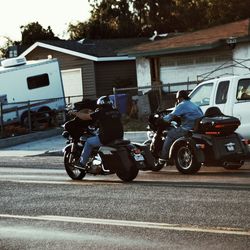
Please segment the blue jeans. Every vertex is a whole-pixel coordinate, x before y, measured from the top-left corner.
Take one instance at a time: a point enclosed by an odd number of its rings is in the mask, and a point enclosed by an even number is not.
[[[167,136],[165,140],[163,145],[162,150],[160,157],[161,158],[165,159],[169,159],[169,151],[172,144],[175,140],[187,134],[188,131],[180,127],[176,127],[178,128],[172,128],[172,129],[168,131]]]
[[[81,165],[85,166],[88,161],[89,158],[94,147],[99,147],[103,144],[100,141],[99,137],[97,134],[96,136],[90,137],[86,140],[84,147],[81,154],[80,161]]]

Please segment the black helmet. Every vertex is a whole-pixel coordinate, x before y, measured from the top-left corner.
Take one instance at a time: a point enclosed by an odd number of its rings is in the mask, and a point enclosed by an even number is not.
[[[107,96],[100,96],[102,97],[98,98],[97,102],[97,106],[101,107],[106,106],[111,106],[112,108],[113,104],[112,100],[109,100],[111,99]]]
[[[188,95],[188,92],[185,90],[182,90],[178,91],[176,95],[176,99],[184,98],[182,99],[186,100],[189,100],[190,99]]]

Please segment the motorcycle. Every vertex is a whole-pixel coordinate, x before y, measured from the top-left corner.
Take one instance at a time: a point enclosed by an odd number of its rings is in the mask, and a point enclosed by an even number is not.
[[[238,169],[243,165],[248,153],[248,145],[249,141],[234,131],[241,125],[239,119],[229,116],[219,115],[212,117],[207,117],[205,116],[197,122],[194,130],[188,131],[187,135],[179,138],[172,143],[169,153],[168,165],[176,165],[177,170],[181,173],[186,174],[193,174],[198,172],[202,166],[216,166],[223,167],[226,169]],[[156,161],[157,162],[160,157],[160,153],[165,139],[169,130],[180,125],[180,117],[175,120],[167,123],[163,121],[163,117],[168,111],[161,111],[153,114],[149,117],[148,132],[148,140],[144,143],[150,145],[150,150]],[[164,165],[159,164],[155,171],[159,171]]]
[[[98,128],[92,125],[88,125],[84,130],[79,140],[73,139],[69,132],[65,130],[62,134],[67,140],[66,142],[67,144],[63,151],[64,151],[64,163],[65,169],[68,175],[74,180],[80,180],[84,178],[86,174],[101,175],[116,174],[121,180],[125,182],[129,182],[136,178],[140,169],[145,169],[145,160],[140,148],[128,140],[119,139],[112,142],[106,145],[100,147],[94,148],[88,162],[84,168],[77,166],[77,162],[79,162],[80,156],[83,149],[85,143],[88,137],[96,135],[98,132]]]

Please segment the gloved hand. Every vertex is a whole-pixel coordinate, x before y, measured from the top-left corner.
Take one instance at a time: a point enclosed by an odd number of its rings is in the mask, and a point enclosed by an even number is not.
[[[166,122],[162,119],[164,118],[160,117],[155,121],[155,123],[157,127],[161,127],[166,125]]]

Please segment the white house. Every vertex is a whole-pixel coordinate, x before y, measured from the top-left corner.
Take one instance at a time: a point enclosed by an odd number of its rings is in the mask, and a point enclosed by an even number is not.
[[[163,85],[163,90],[173,92],[177,91],[184,88],[191,90],[200,81],[219,76],[230,74],[244,74],[250,72],[250,19],[240,21],[231,23],[210,28],[193,32],[178,35],[168,38],[148,42],[120,52],[119,55],[126,55],[136,57],[137,81],[139,87],[158,85]]]

